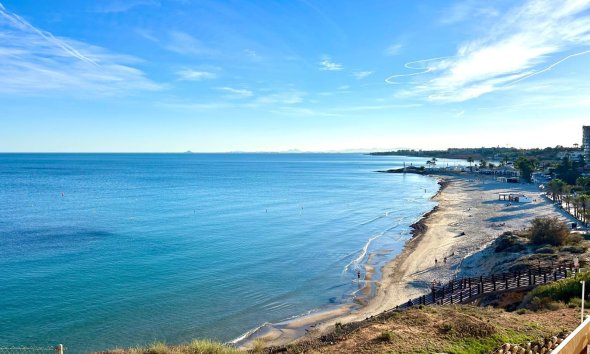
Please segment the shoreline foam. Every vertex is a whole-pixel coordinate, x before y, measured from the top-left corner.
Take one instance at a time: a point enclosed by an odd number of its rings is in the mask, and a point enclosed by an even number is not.
[[[377,254],[373,253],[363,254],[369,258],[364,265],[364,273],[363,286],[352,294],[363,294],[355,297],[353,303],[343,304],[331,309],[322,308],[313,310],[308,314],[296,316],[292,319],[277,323],[266,323],[247,332],[229,343],[239,348],[248,349],[256,339],[263,339],[267,345],[284,345],[300,339],[309,334],[324,330],[327,323],[344,322],[339,320],[352,316],[357,312],[370,305],[374,298],[378,296],[379,290],[385,276],[384,269],[402,255],[411,240],[419,238],[422,234],[417,229],[422,229],[425,222],[439,208],[436,204],[432,209],[424,213],[413,223],[409,225],[411,237],[406,240],[399,254],[387,261],[381,267],[378,273],[369,260]],[[442,177],[428,176],[437,179],[439,189],[429,200],[434,200],[447,186],[449,182]],[[375,236],[371,236],[364,248],[369,245]],[[373,280],[374,274],[381,274],[379,279]],[[293,330],[288,332],[284,330],[285,326]],[[354,260],[346,266],[350,266]]]
[[[319,335],[333,328],[334,324],[338,322],[344,323],[358,321],[390,309],[413,298],[428,292],[432,281],[446,281],[457,275],[459,271],[469,274],[471,270],[482,272],[493,265],[480,251],[504,231],[520,229],[528,225],[533,217],[557,214],[556,208],[543,198],[538,198],[534,203],[508,206],[503,202],[497,200],[497,193],[507,191],[523,192],[535,195],[540,194],[535,185],[510,185],[471,176],[434,176],[441,186],[438,192],[431,198],[439,203],[413,224],[413,236],[407,240],[401,252],[381,268],[381,279],[374,283],[377,288],[375,296],[371,297],[365,306],[354,308],[340,316],[324,318],[321,322],[308,325],[309,335]],[[284,337],[267,340],[267,345],[282,345],[305,337],[288,338]],[[504,220],[501,227],[491,227],[495,222]]]

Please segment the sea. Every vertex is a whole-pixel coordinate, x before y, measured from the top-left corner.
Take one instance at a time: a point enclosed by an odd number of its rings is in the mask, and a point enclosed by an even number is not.
[[[435,178],[412,174],[388,174],[375,171],[409,165],[425,165],[426,158],[346,154],[0,154],[0,347],[47,347],[61,343],[72,353],[145,345],[158,341],[175,344],[203,337],[228,342],[263,324],[288,320],[333,306],[353,302],[358,294],[357,273],[369,261],[377,269],[397,255],[410,235],[410,226],[435,205],[431,198],[439,188]],[[437,165],[458,164],[456,160],[438,160]]]

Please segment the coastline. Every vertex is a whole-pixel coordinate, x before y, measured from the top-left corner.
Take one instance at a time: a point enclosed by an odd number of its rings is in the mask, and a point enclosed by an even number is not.
[[[408,257],[414,249],[411,245],[424,234],[427,228],[426,222],[430,216],[437,212],[439,206],[435,205],[432,209],[420,216],[417,221],[409,225],[411,237],[406,240],[400,253],[384,264],[381,268],[381,277],[374,281],[375,267],[368,261],[364,265],[364,285],[357,291],[362,294],[351,303],[315,310],[305,315],[298,316],[293,319],[277,323],[266,323],[247,332],[229,343],[240,349],[251,349],[255,340],[263,340],[267,346],[280,346],[296,341],[303,340],[309,336],[317,336],[324,332],[338,322],[357,321],[377,314],[389,309],[366,312],[368,308],[372,306],[378,297],[382,296],[380,288],[392,286],[386,278],[386,269],[395,269],[395,264],[399,259]],[[449,180],[441,176],[428,176],[437,180],[439,187],[437,191],[430,199],[435,201],[449,184]],[[368,257],[369,261],[375,254],[371,254]]]
[[[528,226],[533,218],[538,216],[559,215],[555,207],[544,198],[536,198],[532,203],[513,205],[498,200],[497,193],[510,191],[529,194],[535,198],[540,193],[533,184],[513,184],[499,183],[492,179],[483,179],[470,175],[451,176],[441,175],[429,175],[439,181],[440,189],[432,198],[438,204],[412,225],[412,237],[407,240],[401,252],[381,268],[381,279],[374,282],[367,282],[364,288],[373,284],[376,288],[375,295],[369,298],[365,306],[342,306],[335,310],[330,310],[299,318],[293,321],[300,325],[299,330],[294,332],[274,331],[274,335],[268,336],[262,333],[253,336],[252,340],[241,343],[240,347],[247,348],[256,337],[264,340],[266,345],[284,345],[294,341],[301,341],[310,336],[319,336],[334,328],[334,324],[359,321],[391,309],[429,291],[433,281],[448,281],[459,273],[469,275],[479,275],[492,269],[496,262],[490,254],[482,251],[503,232],[521,229]]]

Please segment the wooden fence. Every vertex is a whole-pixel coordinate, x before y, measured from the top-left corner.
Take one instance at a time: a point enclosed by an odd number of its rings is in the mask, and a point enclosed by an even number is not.
[[[407,303],[397,306],[396,309],[402,309],[417,305],[448,304],[459,304],[471,302],[485,294],[515,289],[522,289],[563,279],[575,274],[576,270],[573,263],[567,262],[567,263],[533,266],[526,268],[522,271],[501,273],[477,277],[455,279],[445,284],[439,285],[433,284],[430,293],[409,300]]]

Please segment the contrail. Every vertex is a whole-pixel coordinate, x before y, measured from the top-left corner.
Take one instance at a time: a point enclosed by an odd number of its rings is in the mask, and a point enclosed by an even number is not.
[[[63,50],[68,54],[80,60],[96,66],[100,66],[96,62],[80,53],[76,49],[53,36],[51,33],[45,31],[41,31],[19,16],[15,14],[11,14],[7,12],[4,6],[0,2],[0,14],[9,21],[15,25],[19,27],[23,27],[32,31],[36,33],[49,42],[57,46]]]

